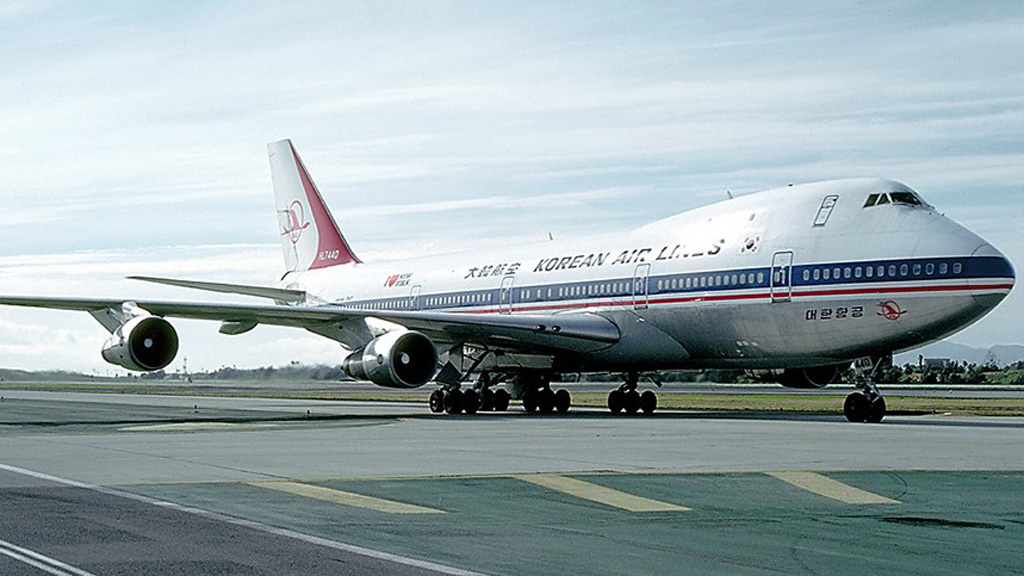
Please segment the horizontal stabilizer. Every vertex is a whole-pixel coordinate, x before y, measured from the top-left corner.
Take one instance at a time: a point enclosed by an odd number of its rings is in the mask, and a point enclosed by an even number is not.
[[[214,292],[237,294],[271,299],[282,302],[293,303],[302,303],[306,297],[306,292],[302,291],[263,286],[257,286],[210,282],[141,276],[128,276],[129,279],[144,281],[154,283]]]

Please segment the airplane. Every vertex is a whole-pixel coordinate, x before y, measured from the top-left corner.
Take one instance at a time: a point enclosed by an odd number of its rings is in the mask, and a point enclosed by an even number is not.
[[[172,363],[180,343],[168,317],[221,321],[220,333],[239,336],[261,324],[295,327],[335,340],[347,351],[342,367],[348,376],[392,388],[417,388],[434,381],[428,404],[432,412],[448,414],[507,409],[512,399],[521,400],[526,412],[565,413],[572,405],[569,391],[551,387],[561,374],[620,373],[624,381],[607,395],[611,413],[650,414],[658,405],[654,391],[638,392],[640,376],[674,369],[742,369],[770,375],[787,388],[821,388],[853,364],[857,389],[844,400],[844,414],[850,422],[880,422],[887,408],[871,374],[891,354],[941,339],[979,320],[1010,293],[1016,278],[1011,262],[988,242],[937,211],[904,183],[883,179],[848,179],[797,185],[731,198],[661,219],[631,231],[392,262],[365,264],[347,242],[290,139],[267,145],[286,272],[272,287],[141,276],[130,278],[167,285],[265,299],[267,303],[237,304],[47,297],[0,297],[1,304],[88,312],[111,333],[102,350],[104,360],[133,371],[156,371]]]

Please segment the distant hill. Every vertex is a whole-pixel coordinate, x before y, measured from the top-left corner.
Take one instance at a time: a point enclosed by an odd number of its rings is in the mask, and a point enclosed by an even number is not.
[[[917,364],[919,355],[928,358],[945,358],[961,362],[967,362],[975,364],[987,364],[990,358],[1001,368],[1024,360],[1024,345],[1000,345],[989,348],[977,348],[945,341],[940,341],[912,351],[899,354],[894,357],[894,363],[898,365],[909,364]]]
[[[90,376],[82,374],[64,371],[53,371],[33,372],[21,370],[0,368],[0,382],[42,382],[63,381],[74,382],[92,380]]]

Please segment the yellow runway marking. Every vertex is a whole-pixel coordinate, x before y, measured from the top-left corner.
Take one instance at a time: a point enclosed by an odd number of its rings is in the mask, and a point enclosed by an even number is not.
[[[899,501],[866,491],[843,483],[814,472],[794,471],[787,471],[783,472],[768,472],[769,475],[797,487],[828,498],[850,504],[899,504]]]
[[[265,482],[249,482],[250,485],[340,504],[394,514],[444,514],[445,511],[343,491],[295,482],[281,481],[269,481]]]
[[[690,511],[689,508],[633,495],[591,483],[555,474],[529,474],[513,476],[514,478],[583,499],[634,512]]]

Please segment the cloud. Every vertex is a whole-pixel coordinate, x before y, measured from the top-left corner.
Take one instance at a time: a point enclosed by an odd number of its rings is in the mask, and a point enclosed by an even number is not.
[[[265,143],[291,136],[360,256],[375,260],[542,239],[551,231],[561,238],[627,228],[724,197],[796,182],[851,176],[895,177],[915,187],[942,210],[989,238],[1019,262],[1024,248],[1006,215],[1024,210],[1019,168],[1024,155],[1023,7],[1014,1],[964,5],[897,1],[875,10],[855,3],[816,5],[804,2],[684,4],[387,2],[365,4],[336,2],[258,3],[223,0],[217,2],[144,4],[12,1],[0,6],[0,50],[17,56],[0,61],[5,88],[0,94],[0,195],[3,199],[0,285],[33,291],[150,292],[119,279],[130,272],[265,281],[280,272]],[[993,315],[963,334],[971,339],[1013,338],[1013,323]],[[1021,313],[1015,293],[1005,308]]]

